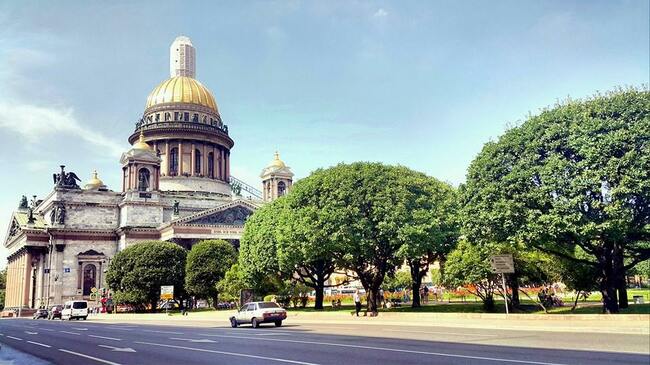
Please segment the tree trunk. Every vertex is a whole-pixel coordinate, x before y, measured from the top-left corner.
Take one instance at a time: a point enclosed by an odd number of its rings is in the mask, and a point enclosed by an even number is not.
[[[412,303],[411,308],[417,308],[421,306],[419,291],[421,284],[422,278],[420,275],[420,271],[419,264],[412,261],[409,262],[410,271],[412,282]]]
[[[151,312],[154,313],[155,313],[157,308],[157,304],[158,300],[156,299],[152,299],[151,302]]]
[[[507,281],[512,291],[511,300],[510,299],[511,307],[512,308],[519,307],[520,305],[519,291],[518,276],[517,272],[513,273],[513,275],[512,273]],[[507,298],[507,293],[506,296]]]
[[[378,298],[379,292],[378,288],[368,288],[367,291],[367,311],[372,314],[370,315],[372,316],[376,315],[378,311],[378,305],[379,301]]]
[[[613,254],[615,255],[614,260],[615,260],[614,265],[615,274],[617,282],[618,297],[619,309],[628,308],[629,304],[628,303],[627,287],[626,278],[626,274],[624,266],[624,260],[623,256],[622,249],[617,246]]]
[[[324,294],[324,281],[321,276],[317,276],[317,281],[314,288],[315,290],[315,309],[318,310],[322,310],[323,308]]]
[[[601,258],[600,263],[603,275],[600,285],[600,290],[602,295],[603,305],[603,311],[610,314],[618,313],[619,309],[617,297],[617,287],[618,282],[615,275],[613,258],[608,248],[605,248],[605,253]]]
[[[214,309],[218,309],[218,293],[215,293],[212,298],[213,304],[212,302],[213,306]]]
[[[581,291],[579,290],[577,290],[576,293],[576,297],[573,305],[571,309],[571,313],[572,312],[576,309],[578,300],[579,300],[580,295]]]

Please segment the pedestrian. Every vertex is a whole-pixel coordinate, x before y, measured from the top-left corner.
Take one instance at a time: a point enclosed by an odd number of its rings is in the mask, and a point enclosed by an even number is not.
[[[353,298],[355,304],[356,316],[358,317],[361,310],[361,301],[359,293],[359,292],[358,288],[354,293]]]
[[[428,303],[429,291],[428,287],[425,285],[423,289],[423,293],[424,303]]]

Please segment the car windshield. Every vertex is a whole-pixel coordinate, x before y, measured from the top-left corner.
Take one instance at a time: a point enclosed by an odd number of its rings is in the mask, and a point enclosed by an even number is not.
[[[278,304],[273,302],[261,302],[263,303],[259,303],[258,306],[261,309],[278,308],[279,308]]]
[[[87,303],[85,302],[74,302],[72,306],[72,308],[77,309],[83,309],[87,308]]]

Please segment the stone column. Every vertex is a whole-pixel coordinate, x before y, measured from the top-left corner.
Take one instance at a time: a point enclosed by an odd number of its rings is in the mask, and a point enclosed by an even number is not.
[[[165,173],[168,177],[170,173],[170,151],[169,142],[167,139],[165,142],[165,159],[163,160],[164,166],[162,167],[165,172]]]
[[[195,144],[193,141],[191,144],[191,163],[190,161],[191,167],[191,176],[195,176],[196,174],[195,170],[196,160],[196,149]]]
[[[24,307],[29,307],[29,301],[32,281],[31,280],[31,254],[28,250],[23,256],[24,268],[24,276],[23,280],[25,285],[23,286],[22,301],[21,305]]]
[[[182,140],[179,140],[178,145],[178,176],[181,176],[183,173],[183,155],[182,144]]]
[[[207,144],[203,143],[202,148],[202,160],[201,173],[203,176],[207,176],[208,169],[207,165],[208,161],[207,150],[206,145]]]

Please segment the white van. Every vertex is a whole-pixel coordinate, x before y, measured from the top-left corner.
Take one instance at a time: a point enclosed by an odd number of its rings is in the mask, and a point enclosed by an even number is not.
[[[64,306],[62,311],[61,320],[72,320],[73,318],[77,319],[82,318],[80,319],[86,320],[88,315],[88,305],[87,301],[79,300],[73,301],[67,301]]]

